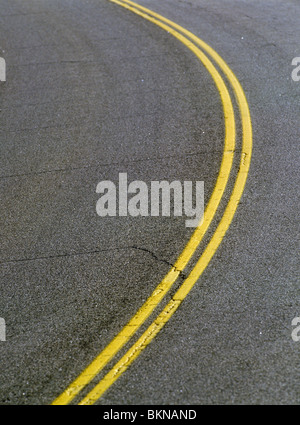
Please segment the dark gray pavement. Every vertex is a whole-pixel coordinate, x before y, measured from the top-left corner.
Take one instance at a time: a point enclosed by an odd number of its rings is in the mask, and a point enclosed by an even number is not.
[[[211,78],[201,63],[177,40],[156,26],[105,0],[0,0],[0,55],[7,61],[7,81],[0,84],[0,292],[0,316],[6,320],[7,342],[0,342],[0,404],[50,404],[115,336],[151,293],[174,262],[191,235],[191,229],[185,229],[185,218],[101,218],[96,215],[96,184],[102,180],[118,181],[118,172],[127,172],[129,180],[204,180],[206,202],[212,192],[221,161],[224,133],[221,101]],[[196,286],[167,325],[128,370],[101,398],[98,404],[298,404],[300,400],[300,343],[291,339],[291,320],[300,314],[299,257],[299,140],[300,84],[291,79],[292,59],[300,54],[300,5],[299,1],[167,0],[143,0],[142,4],[185,27],[207,42],[225,59],[243,86],[250,106],[254,136],[253,158],[245,192],[233,222],[218,251]]]

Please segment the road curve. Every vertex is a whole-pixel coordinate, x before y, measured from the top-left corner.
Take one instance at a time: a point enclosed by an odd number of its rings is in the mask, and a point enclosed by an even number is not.
[[[51,404],[112,340],[147,299],[173,265],[192,235],[192,229],[185,228],[185,217],[100,217],[96,215],[97,185],[100,180],[118,181],[118,174],[127,172],[129,180],[204,181],[206,206],[213,192],[224,152],[224,112],[220,94],[210,73],[185,45],[156,25],[107,0],[22,1],[1,0],[0,25],[1,30],[0,53],[7,63],[7,80],[0,84],[1,113],[0,118],[0,189],[1,193],[0,316],[6,320],[6,342],[0,342],[0,404]],[[253,130],[253,157],[245,191],[233,221],[217,252],[187,298],[157,336],[126,371],[95,403],[103,404],[298,404],[299,343],[291,338],[293,318],[299,316],[299,230],[297,209],[299,178],[298,163],[300,82],[291,80],[292,59],[299,56],[299,4],[295,1],[213,1],[143,0],[142,4],[187,29],[214,48],[229,65],[242,85],[250,107]],[[237,144],[229,182],[212,225],[195,253],[195,260],[179,276],[173,291],[182,283],[212,237],[229,199],[239,168],[242,134],[238,107],[230,87],[237,123]],[[127,350],[117,353],[117,361]]]

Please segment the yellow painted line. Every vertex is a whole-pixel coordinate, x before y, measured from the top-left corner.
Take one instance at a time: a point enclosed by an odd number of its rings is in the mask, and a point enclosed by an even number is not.
[[[245,146],[249,147],[250,153],[252,150],[252,128],[249,108],[245,94],[236,76],[219,54],[210,46],[191,32],[181,26],[151,10],[129,0],[122,0],[122,2],[131,5],[169,25],[184,34],[210,55],[222,70],[231,84],[237,97],[240,110],[245,141]]]
[[[235,76],[221,58],[221,63],[225,64],[226,74],[230,81],[237,97],[241,115],[243,134],[242,151],[239,169],[233,190],[223,216],[212,238],[193,269],[189,275],[164,309],[138,340],[106,375],[90,392],[79,404],[84,405],[89,405],[95,403],[101,396],[126,370],[153,339],[172,316],[193,287],[209,263],[221,242],[232,221],[243,192],[248,175],[251,160],[252,148],[252,128],[249,107],[243,90]],[[205,44],[194,35],[192,39],[205,48]],[[220,57],[213,51],[213,58],[219,62]],[[128,3],[133,4],[135,3],[124,0]],[[175,24],[177,29],[182,28]],[[144,10],[146,9],[138,6],[136,6]],[[147,14],[152,12],[147,10]],[[153,17],[158,15],[153,13]]]
[[[95,387],[88,393],[79,404],[82,405],[93,405],[103,394],[127,369],[132,363],[141,353],[170,319],[185,298],[191,290],[209,263],[220,244],[233,218],[244,189],[248,174],[250,164],[252,148],[252,130],[243,138],[243,152],[241,158],[240,167],[233,191],[223,216],[212,238],[190,274],[163,310],[138,340]],[[246,121],[250,120],[250,113],[243,117]],[[244,102],[247,102],[245,97]]]
[[[230,199],[224,214],[210,242],[187,278],[163,310],[138,340],[95,387],[82,400],[78,405],[93,405],[103,394],[127,369],[132,363],[141,353],[170,319],[182,302],[186,297],[193,287],[209,263],[220,244],[232,220],[241,196],[243,192],[249,169],[252,144],[248,145],[243,144],[243,153],[240,164],[240,170]]]
[[[160,283],[149,298],[128,323],[112,341],[108,345],[90,364],[69,386],[61,395],[54,400],[53,405],[68,404],[103,368],[118,352],[128,341],[140,327],[158,305],[177,279],[181,271],[184,270],[202,239],[213,219],[227,184],[231,169],[233,160],[235,145],[235,123],[233,105],[227,88],[221,76],[209,58],[197,47],[192,42],[169,26],[150,16],[128,5],[117,0],[108,0],[126,8],[161,27],[179,40],[191,50],[201,61],[211,75],[220,94],[223,106],[225,126],[225,136],[223,157],[220,169],[214,190],[206,208],[202,224],[197,227],[186,246],[174,265]]]

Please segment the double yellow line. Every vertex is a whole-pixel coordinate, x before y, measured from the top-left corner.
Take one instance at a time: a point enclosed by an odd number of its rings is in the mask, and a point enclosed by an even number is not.
[[[53,401],[52,405],[64,405],[69,403],[90,383],[113,358],[139,329],[166,295],[189,262],[211,223],[217,210],[227,185],[231,170],[234,156],[236,135],[234,109],[228,89],[222,77],[214,64],[215,63],[227,78],[235,94],[240,112],[243,132],[242,149],[239,169],[231,195],[223,215],[212,237],[192,270],[166,306],[138,340],[101,380],[94,387],[78,404],[83,405],[94,404],[101,396],[125,371],[168,321],[191,290],[209,263],[221,242],[232,220],[244,189],[248,174],[251,159],[252,143],[252,129],[249,109],[244,92],[235,75],[224,61],[212,48],[189,31],[158,14],[129,0],[108,0],[123,7],[164,29],[178,39],[198,57],[210,74],[219,92],[223,106],[225,129],[225,138],[222,162],[214,190],[205,210],[203,222],[195,230],[189,241],[173,266],[144,304],[121,331],[78,377],[72,382],[64,392]]]

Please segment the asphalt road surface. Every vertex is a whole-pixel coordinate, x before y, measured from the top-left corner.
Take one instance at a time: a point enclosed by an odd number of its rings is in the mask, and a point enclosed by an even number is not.
[[[0,244],[0,316],[6,323],[6,341],[0,341],[0,404],[51,404],[112,340],[143,304],[172,266],[192,235],[193,229],[185,227],[185,217],[100,217],[96,214],[97,184],[104,179],[117,183],[119,173],[127,173],[129,181],[204,181],[206,205],[212,194],[221,164],[225,137],[223,108],[219,93],[211,75],[191,50],[167,31],[118,5],[105,0],[0,0],[0,56],[6,60],[6,82],[0,82]],[[245,190],[231,225],[216,253],[182,304],[158,334],[113,385],[97,400],[97,404],[300,404],[300,342],[292,339],[292,320],[300,315],[299,250],[299,113],[300,83],[291,78],[293,57],[300,57],[300,2],[296,0],[139,0],[143,5],[189,30],[220,54],[242,85],[250,108],[253,131],[253,155]],[[231,175],[214,220],[188,267],[179,275],[173,291],[183,282],[212,236],[227,204],[238,171],[241,152],[241,124],[237,119],[237,143]],[[133,344],[156,316],[154,312],[133,337]],[[113,367],[113,362],[106,365],[94,382],[98,381]],[[130,343],[114,357],[117,362],[125,353]],[[85,394],[94,387],[90,384],[82,390]],[[165,298],[160,309],[171,299]]]

